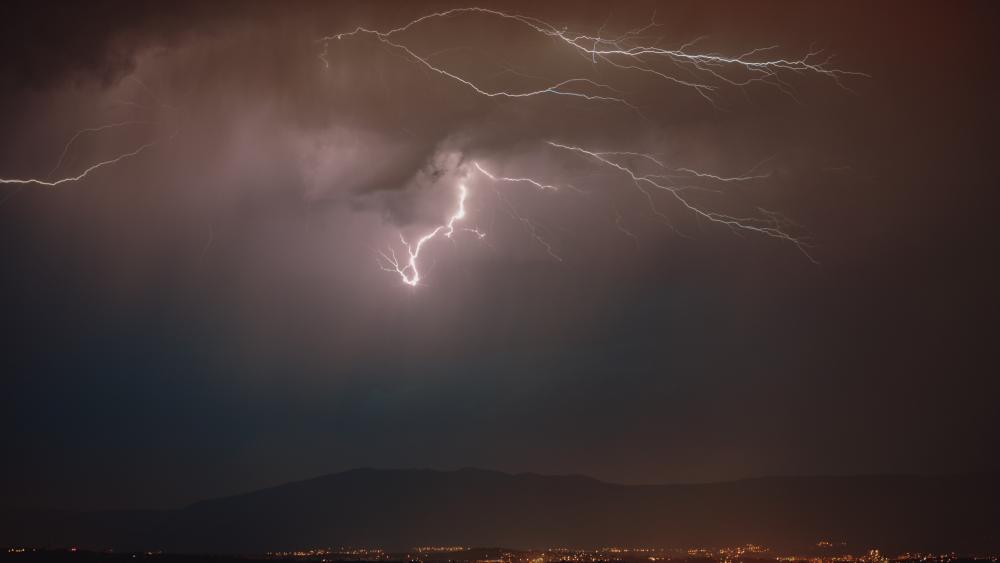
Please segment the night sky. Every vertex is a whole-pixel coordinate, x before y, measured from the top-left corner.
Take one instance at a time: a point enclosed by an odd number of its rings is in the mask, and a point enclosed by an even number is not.
[[[479,4],[588,33],[618,34],[659,21],[646,35],[672,49],[705,35],[693,50],[734,55],[777,44],[766,56],[794,58],[822,48],[837,68],[869,75],[846,77],[843,88],[821,75],[788,75],[795,95],[762,84],[721,89],[717,108],[689,88],[648,77],[625,78],[522,26],[480,15],[460,15],[414,29],[399,40],[446,68],[499,88],[544,84],[576,74],[612,81],[641,109],[552,95],[517,99],[486,98],[367,36],[328,43],[316,39],[357,28],[391,29],[427,13],[468,4],[409,2],[112,2],[0,3],[0,178],[60,178],[153,141],[143,153],[56,187],[0,185],[0,448],[0,506],[87,508],[168,507],[357,467],[487,468],[513,472],[574,473],[622,483],[700,482],[779,474],[950,473],[1000,469],[997,363],[997,92],[995,16],[991,2],[540,2]],[[714,201],[733,214],[762,207],[782,212],[811,236],[810,259],[791,243],[702,221],[658,194],[659,218],[625,175],[545,144],[549,139],[602,150],[649,153],[678,166],[734,177],[756,167],[767,176],[729,187]],[[469,185],[467,226],[487,233],[482,241],[466,231],[428,243],[417,288],[381,268],[378,255],[446,220],[459,180]],[[504,176],[534,178],[563,188],[555,192],[463,174],[473,160]],[[80,135],[53,173],[65,144],[78,130],[128,121],[126,125]]]

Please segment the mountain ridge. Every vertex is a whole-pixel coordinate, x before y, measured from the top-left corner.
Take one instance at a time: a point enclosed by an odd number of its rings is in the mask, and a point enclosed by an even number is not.
[[[0,511],[0,541],[15,545],[69,545],[207,553],[258,553],[315,546],[350,545],[403,549],[418,545],[504,546],[511,548],[566,546],[586,548],[613,545],[684,547],[764,544],[781,553],[809,549],[821,540],[844,541],[859,553],[876,546],[884,550],[1000,552],[1000,480],[995,472],[953,475],[773,476],[712,483],[630,485],[611,483],[580,475],[515,474],[472,468],[456,470],[356,468],[239,494],[198,501],[176,510],[146,511]]]

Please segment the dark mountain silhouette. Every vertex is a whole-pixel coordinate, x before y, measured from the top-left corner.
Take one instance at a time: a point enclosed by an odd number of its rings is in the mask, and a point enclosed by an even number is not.
[[[515,475],[474,469],[454,471],[358,469],[226,498],[204,501],[176,511],[107,511],[103,512],[7,511],[0,518],[0,543],[125,549],[162,549],[175,552],[250,553],[317,546],[379,546],[398,550],[419,545],[447,545],[525,547],[591,547],[617,545],[675,547],[763,544],[778,552],[809,550],[820,540],[843,541],[855,553],[876,547],[888,552],[915,550],[979,553],[1000,551],[1000,490],[996,474],[947,476],[776,477],[707,484],[631,486],[611,484],[580,476]]]

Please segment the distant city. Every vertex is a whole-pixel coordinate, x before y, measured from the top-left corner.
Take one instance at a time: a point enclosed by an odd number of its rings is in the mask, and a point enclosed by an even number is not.
[[[816,543],[814,553],[790,554],[772,553],[768,547],[754,544],[722,547],[665,548],[620,547],[615,546],[592,549],[579,549],[560,547],[521,550],[502,548],[480,548],[461,546],[418,546],[405,551],[395,551],[378,548],[336,547],[303,548],[290,551],[272,551],[261,554],[235,555],[191,555],[167,553],[160,550],[137,552],[118,552],[113,549],[98,551],[84,550],[73,547],[63,548],[9,547],[4,556],[11,561],[111,561],[138,559],[164,561],[212,561],[220,563],[226,561],[305,561],[325,563],[397,562],[402,563],[634,563],[667,561],[697,563],[761,563],[765,562],[804,563],[854,563],[931,562],[938,563],[969,562],[996,563],[1000,558],[1000,554],[980,554],[907,552],[895,554],[882,553],[879,549],[869,549],[860,555],[852,554],[845,542],[823,540]]]

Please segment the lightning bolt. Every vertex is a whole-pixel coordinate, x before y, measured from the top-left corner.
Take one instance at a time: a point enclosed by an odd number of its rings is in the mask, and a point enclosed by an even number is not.
[[[70,149],[73,145],[81,136],[92,133],[97,133],[108,130],[118,128],[137,125],[153,125],[153,122],[147,121],[127,120],[79,130],[68,140],[55,164],[49,173],[49,177],[53,176],[60,168]]]
[[[742,87],[757,83],[773,86],[794,98],[794,89],[782,76],[786,74],[812,73],[826,77],[845,90],[849,90],[842,80],[848,77],[868,77],[863,73],[847,71],[832,66],[833,56],[824,56],[823,50],[812,50],[799,58],[760,58],[763,54],[778,49],[777,45],[754,49],[736,56],[688,51],[701,39],[686,43],[677,49],[667,49],[655,46],[660,40],[646,44],[642,43],[643,33],[658,26],[654,19],[644,27],[628,31],[616,37],[593,36],[561,29],[538,18],[481,7],[463,7],[427,14],[389,31],[380,31],[359,26],[350,31],[317,39],[325,47],[319,58],[329,67],[328,51],[330,42],[363,35],[372,37],[430,70],[457,82],[486,97],[522,98],[543,95],[554,95],[574,97],[589,101],[602,101],[619,103],[638,110],[615,87],[586,78],[575,77],[555,82],[545,87],[518,91],[490,90],[467,78],[432,63],[427,56],[422,56],[394,38],[430,21],[464,15],[480,15],[518,23],[533,31],[558,42],[597,65],[602,63],[619,70],[657,77],[675,85],[692,89],[712,104],[716,104],[715,94],[722,85]],[[587,85],[616,95],[590,94],[569,89],[579,85]],[[676,72],[701,75],[705,80],[684,79],[662,67],[672,66]]]
[[[393,41],[389,38],[401,29],[384,32],[358,27],[353,31],[320,39],[324,44],[324,53],[319,56],[325,65],[329,66],[327,55],[328,42],[334,39],[339,40],[363,34],[372,35],[384,44],[403,53],[429,70],[458,82],[469,88],[478,94],[492,98],[502,97],[514,99],[531,97],[548,94],[578,98],[588,101],[597,101],[618,103],[637,111],[637,107],[619,95],[619,91],[609,85],[597,82],[588,78],[569,78],[541,88],[514,92],[503,90],[489,90],[464,77],[432,64],[427,57],[422,57],[405,45]],[[599,91],[610,92],[607,95],[580,91],[582,87],[590,86]]]
[[[555,186],[541,183],[531,178],[518,178],[500,177],[493,174],[484,169],[478,162],[473,162],[473,166],[481,173],[496,182],[502,181],[505,182],[521,182],[530,184],[541,190],[549,190],[558,191],[559,188]]]
[[[475,16],[511,22],[549,39],[570,52],[585,58],[596,70],[603,65],[625,73],[659,80],[673,86],[691,89],[716,109],[721,109],[721,92],[728,88],[742,89],[755,85],[770,87],[798,102],[797,93],[789,77],[811,74],[829,80],[839,88],[850,91],[845,79],[869,76],[835,67],[832,56],[815,49],[798,58],[768,56],[778,48],[777,44],[734,55],[695,50],[703,38],[698,38],[673,49],[658,46],[664,38],[649,39],[649,33],[658,27],[654,16],[647,25],[611,37],[604,33],[604,24],[595,35],[569,31],[535,17],[480,7],[464,7],[429,13],[388,31],[362,27],[316,40],[324,47],[319,57],[328,69],[331,42],[363,37],[370,37],[419,65],[484,97],[518,99],[542,96],[563,96],[590,103],[613,103],[628,106],[642,117],[641,108],[624,92],[610,84],[579,76],[555,80],[541,86],[518,89],[491,89],[473,79],[431,61],[436,53],[421,55],[406,43],[407,34],[432,21]],[[651,211],[682,236],[658,207],[655,194],[666,194],[675,204],[696,217],[739,233],[753,233],[791,244],[813,263],[808,236],[798,234],[805,230],[780,213],[756,206],[745,214],[736,215],[719,211],[701,203],[694,193],[724,194],[726,185],[768,179],[771,174],[757,172],[763,162],[740,176],[725,176],[688,167],[672,168],[654,155],[637,152],[591,149],[562,142],[546,141],[549,148],[582,156],[601,166],[625,176],[647,200]],[[415,286],[421,281],[417,262],[424,244],[442,234],[450,239],[456,222],[466,218],[464,203],[469,191],[464,183],[459,186],[458,212],[412,245],[401,238],[408,258],[399,261],[394,251],[380,254],[387,269],[398,273],[406,284]],[[521,215],[500,191],[493,189],[511,216],[518,220],[554,259],[560,259],[551,245],[540,236],[538,225]],[[557,191],[559,187],[532,178],[498,176],[474,161],[472,167],[495,183],[525,183],[543,191]],[[636,241],[636,235],[623,226],[622,215],[615,209],[615,228]],[[647,162],[657,168],[656,173],[642,173],[635,161]],[[516,76],[534,80],[545,80],[515,71]]]
[[[378,261],[383,270],[398,274],[404,283],[411,286],[417,286],[422,278],[419,265],[420,254],[425,245],[440,235],[450,239],[459,230],[471,233],[481,240],[486,237],[486,233],[476,228],[457,228],[456,224],[466,219],[467,215],[466,202],[470,192],[465,182],[458,183],[456,210],[446,221],[418,239],[413,245],[400,234],[400,241],[406,256],[402,261],[394,248],[379,252]],[[539,227],[533,222],[519,214],[516,209],[498,190],[494,190],[497,196],[504,204],[510,215],[525,226],[530,236],[544,248],[547,254],[557,261],[563,261],[550,243],[539,234]],[[540,182],[531,178],[521,177],[502,177],[490,172],[477,162],[471,162],[473,168],[494,182],[526,183],[540,190],[558,190],[558,187]]]
[[[64,177],[56,180],[46,180],[38,178],[15,179],[9,178],[0,178],[0,184],[18,185],[23,186],[30,185],[46,187],[55,187],[60,185],[79,181],[87,177],[92,173],[102,168],[116,164],[124,160],[135,157],[154,146],[160,141],[152,141],[143,144],[131,151],[119,155],[112,158],[92,164],[78,174]]]
[[[404,247],[408,257],[401,261],[393,249],[389,249],[388,253],[380,252],[382,260],[382,266],[384,270],[397,273],[405,284],[415,286],[420,283],[421,277],[418,262],[421,252],[425,245],[440,235],[450,239],[456,231],[455,224],[465,219],[467,214],[465,204],[469,192],[465,184],[461,182],[458,186],[457,209],[445,222],[418,239],[415,244],[409,244],[401,234],[400,240]],[[474,229],[464,229],[481,238],[485,238],[485,233]]]
[[[733,56],[700,49],[701,37],[674,48],[661,47],[664,38],[650,36],[659,25],[654,18],[644,26],[615,35],[605,34],[605,24],[594,35],[570,30],[531,16],[475,6],[433,12],[386,31],[364,27],[316,39],[323,48],[318,58],[329,68],[330,47],[336,42],[369,38],[405,59],[481,97],[515,101],[538,97],[559,97],[575,103],[595,104],[599,107],[624,106],[645,120],[643,109],[627,90],[609,81],[626,75],[692,91],[713,107],[724,110],[723,92],[758,86],[771,88],[798,102],[793,78],[806,75],[819,77],[849,92],[848,79],[869,77],[863,73],[844,70],[834,65],[832,55],[813,49],[798,57],[773,56],[779,45],[753,49]],[[766,180],[771,174],[758,171],[763,163],[740,175],[728,176],[683,166],[673,167],[655,154],[579,146],[565,141],[546,140],[547,149],[581,157],[627,180],[646,200],[652,213],[669,224],[668,216],[658,207],[658,194],[695,217],[738,233],[751,233],[790,244],[815,263],[806,229],[779,213],[759,206],[737,215],[702,203],[702,194],[724,195],[731,184]],[[437,53],[421,53],[407,41],[409,34],[434,21],[452,21],[460,17],[506,21],[545,39],[561,49],[588,62],[598,80],[588,76],[538,77],[505,67],[503,71],[531,84],[526,87],[495,88],[487,86],[483,81],[435,62]],[[407,286],[418,286],[423,280],[422,254],[438,239],[453,239],[456,232],[467,232],[483,240],[485,232],[463,225],[468,219],[469,184],[464,176],[455,189],[454,210],[445,220],[411,243],[400,234],[401,250],[391,247],[377,254],[380,267],[398,275]],[[26,186],[53,187],[79,182],[102,170],[137,157],[162,142],[162,138],[146,142],[110,158],[91,163],[78,173],[57,177],[75,143],[85,135],[152,123],[132,120],[80,129],[66,141],[52,169],[42,178],[0,178],[0,185],[18,186],[14,193]],[[496,184],[529,185],[540,192],[558,192],[569,183],[556,184],[524,176],[500,176],[475,161],[468,164],[491,182],[491,188],[505,209],[554,260],[562,260],[540,224],[520,213]],[[615,228],[638,243],[638,235],[625,227],[621,213],[615,208]],[[170,109],[143,81],[132,78],[159,107]],[[135,102],[121,101],[128,106],[146,107]],[[646,173],[652,165],[656,172]]]
[[[533,221],[523,216],[501,191],[495,188],[493,190],[498,200],[504,205],[504,209],[510,217],[522,224],[531,238],[543,248],[548,255],[556,261],[562,262],[562,257],[557,254],[553,246],[541,233],[541,227]],[[558,191],[558,187],[540,182],[534,179],[521,177],[515,178],[497,176],[483,168],[478,162],[472,162],[474,168],[495,183],[499,182],[518,183],[527,183],[541,190]]]
[[[633,153],[605,153],[548,141],[549,146],[587,156],[628,176],[637,189],[648,195],[644,187],[667,193],[687,210],[699,217],[714,223],[726,226],[732,230],[753,232],[791,243],[811,261],[816,262],[808,250],[809,243],[807,238],[795,236],[789,232],[788,226],[798,226],[779,213],[758,207],[757,215],[741,217],[704,209],[684,195],[687,186],[680,187],[662,183],[661,176],[639,174],[635,169],[613,160],[611,155],[631,154]],[[710,177],[723,181],[735,181],[744,180],[749,178],[724,178],[707,174],[696,174],[702,177]]]
[[[132,119],[79,129],[68,139],[53,166],[45,177],[33,178],[0,178],[0,185],[12,185],[19,186],[8,197],[12,196],[26,186],[53,187],[81,181],[100,169],[112,166],[128,159],[134,158],[161,143],[163,139],[156,139],[141,144],[132,150],[121,153],[113,157],[90,164],[79,173],[53,179],[55,175],[62,167],[71,149],[81,137],[91,134],[99,134],[107,131],[134,126],[155,126],[158,122]],[[139,85],[160,107],[172,110],[177,109],[164,103],[148,85],[136,76],[130,76],[129,79]],[[116,104],[144,108],[144,106],[135,102],[118,100]],[[176,131],[167,138],[172,140],[180,131]]]

